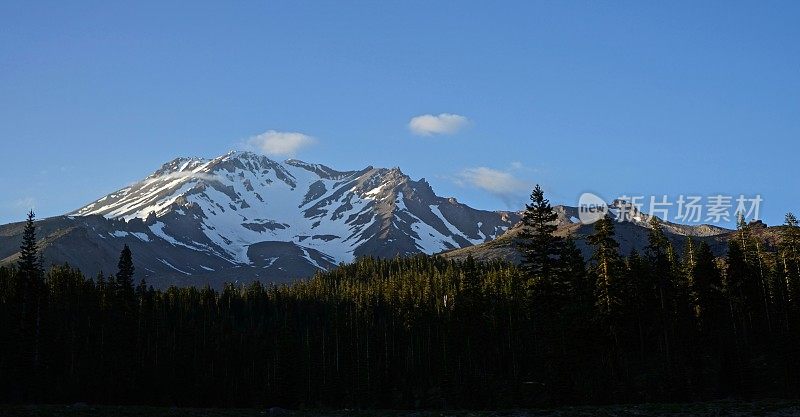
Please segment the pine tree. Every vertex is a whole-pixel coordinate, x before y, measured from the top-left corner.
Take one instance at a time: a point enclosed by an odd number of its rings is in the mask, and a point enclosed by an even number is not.
[[[702,242],[695,251],[691,268],[691,299],[693,304],[695,329],[683,328],[684,332],[694,330],[695,336],[692,340],[691,348],[687,355],[692,358],[694,378],[701,386],[714,387],[721,387],[733,382],[731,376],[733,366],[731,358],[735,357],[735,350],[731,322],[728,314],[729,306],[723,291],[722,276],[710,247],[706,242]],[[691,323],[682,323],[685,327]]]
[[[714,323],[718,321],[725,310],[725,305],[724,298],[722,294],[722,281],[720,272],[715,262],[714,256],[709,245],[705,242],[702,242],[696,254],[695,260],[692,267],[692,293],[695,306],[695,311],[700,327],[701,333],[708,333],[713,326]]]
[[[738,238],[736,244],[740,250],[743,261],[739,272],[741,279],[741,289],[744,303],[749,306],[748,319],[752,324],[751,329],[754,333],[762,333],[766,331],[771,331],[771,320],[769,311],[767,281],[765,274],[765,269],[762,258],[761,242],[754,236],[752,226],[746,223],[743,213],[737,212],[737,228]],[[735,243],[730,241],[729,246]]]
[[[133,279],[135,268],[133,264],[131,251],[126,243],[120,254],[118,265],[118,271],[116,275],[117,283],[120,287],[133,287]]]
[[[788,248],[794,252],[797,252],[798,246],[800,246],[800,223],[793,213],[790,212],[785,215],[785,223],[781,235],[783,244]]]
[[[36,226],[34,222],[35,215],[32,209],[28,214],[20,248],[20,257],[18,263],[19,272],[21,279],[22,302],[21,306],[23,333],[20,341],[30,351],[25,353],[32,366],[32,374],[25,375],[26,381],[22,382],[27,385],[34,398],[28,400],[34,399],[39,396],[41,337],[43,301],[46,294],[41,263],[41,258],[36,239]]]
[[[674,274],[676,269],[672,245],[665,235],[661,221],[656,217],[652,217],[649,222],[650,228],[648,235],[648,244],[645,250],[656,285],[656,289],[662,313],[666,315],[673,310],[674,295],[676,287],[675,278]]]
[[[790,212],[785,215],[785,223],[781,232],[780,251],[780,260],[784,284],[786,288],[786,297],[791,309],[800,307],[800,225],[798,225],[798,220],[793,213]]]
[[[656,217],[652,217],[649,222],[650,226],[646,250],[653,282],[655,282],[659,321],[657,326],[660,332],[665,363],[672,369],[673,352],[676,348],[676,313],[679,309],[676,304],[677,288],[674,272],[678,269],[675,265],[672,246],[664,233],[661,221]]]
[[[517,244],[523,258],[521,267],[527,276],[527,296],[525,300],[528,314],[533,318],[529,337],[531,337],[531,351],[539,352],[542,358],[533,369],[534,373],[554,377],[555,355],[563,347],[557,322],[561,301],[557,294],[560,286],[559,259],[562,241],[560,237],[555,236],[557,215],[544,195],[542,188],[537,184],[530,195],[531,203],[527,204],[522,220],[522,228]]]
[[[118,271],[115,277],[114,284],[115,300],[122,305],[126,314],[131,315],[134,309],[135,298],[134,277],[135,268],[133,264],[132,255],[128,245],[124,245],[119,257],[118,266]]]
[[[684,249],[684,253],[678,271],[674,272],[678,278],[679,296],[680,300],[685,300],[688,310],[687,314],[695,319],[699,317],[698,306],[696,302],[695,284],[697,279],[695,273],[700,249],[691,237],[687,237]],[[702,242],[700,246],[707,245],[707,243]],[[713,264],[714,259],[712,254],[711,261]],[[721,288],[721,280],[717,287]],[[710,247],[707,248],[710,254]]]
[[[595,233],[587,237],[587,242],[594,247],[594,253],[592,257],[593,265],[591,269],[597,280],[596,287],[597,306],[602,315],[608,318],[619,314],[619,308],[621,292],[623,263],[619,253],[619,243],[615,240],[614,221],[610,216],[606,215],[595,223]]]
[[[137,305],[133,278],[135,269],[133,265],[132,255],[129,247],[125,244],[119,257],[117,274],[113,278],[113,303],[110,317],[115,327],[125,331],[114,332],[108,341],[110,346],[109,358],[111,367],[116,375],[118,385],[127,393],[134,383],[134,373],[130,366],[135,360],[136,355],[134,351],[137,345],[138,334],[136,333],[139,309]]]
[[[522,268],[536,279],[550,279],[552,274],[557,268],[562,238],[555,236],[557,215],[546,198],[541,187],[537,184],[531,194],[531,204],[527,204],[522,220],[522,229],[519,237],[518,246],[523,255]]]
[[[654,295],[655,285],[652,281],[648,268],[647,262],[640,256],[638,251],[633,248],[626,261],[626,276],[622,291],[622,302],[625,318],[631,327],[631,338],[638,346],[640,360],[644,362],[649,336],[648,332],[652,326],[656,302]]]
[[[697,249],[694,240],[690,237],[687,236],[682,259],[682,274],[690,286],[693,281],[693,276],[692,272],[696,264],[697,258]]]
[[[569,236],[563,240],[560,253],[559,279],[556,288],[556,294],[560,295],[570,302],[582,304],[592,298],[593,285],[588,280],[586,268],[586,262],[573,237]]]
[[[671,244],[664,233],[662,223],[660,219],[656,217],[652,217],[649,222],[650,228],[648,234],[648,244],[646,248],[646,252],[653,266],[666,271],[670,269],[670,258]]]
[[[41,278],[42,271],[41,260],[36,239],[36,226],[34,222],[35,215],[32,210],[28,213],[26,223],[23,232],[22,242],[20,248],[20,256],[18,262],[19,271],[30,280],[37,280]]]
[[[725,284],[725,288],[729,304],[731,318],[736,334],[736,341],[741,344],[747,346],[750,341],[753,324],[752,310],[747,293],[748,268],[743,251],[737,241],[731,241],[728,245],[728,249],[726,257]]]

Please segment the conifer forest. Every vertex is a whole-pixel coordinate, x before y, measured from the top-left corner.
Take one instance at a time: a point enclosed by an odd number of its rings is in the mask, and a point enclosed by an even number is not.
[[[723,257],[715,257],[706,243],[687,242],[682,253],[676,253],[656,218],[651,223],[648,246],[642,252],[620,253],[614,234],[615,221],[608,216],[595,223],[594,233],[586,239],[594,250],[591,259],[584,259],[572,239],[555,237],[552,208],[537,186],[523,217],[524,233],[517,239],[524,263],[453,261],[432,255],[389,259],[363,258],[291,284],[229,283],[221,290],[191,287],[156,289],[136,277],[136,254],[122,247],[116,274],[88,276],[66,264],[43,270],[32,212],[29,216],[18,262],[0,270],[0,403],[88,403],[215,407],[240,406],[408,408],[495,408],[643,402],[669,402],[737,398],[796,398],[800,388],[800,228],[794,215],[787,214],[778,249],[767,253],[743,221]]]

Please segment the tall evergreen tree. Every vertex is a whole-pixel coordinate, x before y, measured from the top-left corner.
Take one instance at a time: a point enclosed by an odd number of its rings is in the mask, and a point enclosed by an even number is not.
[[[694,311],[695,329],[686,328],[682,331],[694,333],[691,349],[687,356],[691,357],[695,383],[713,392],[717,392],[732,382],[732,359],[735,355],[733,336],[728,312],[729,308],[723,289],[722,276],[710,247],[706,242],[702,242],[695,252],[691,270],[691,298]]]
[[[750,306],[747,314],[751,329],[754,333],[762,333],[770,327],[770,322],[767,301],[767,289],[762,258],[761,243],[754,237],[752,226],[746,222],[743,213],[737,212],[737,230],[738,238],[736,242],[729,242],[729,252],[734,243],[738,248],[743,262],[734,273],[738,275],[741,294],[745,298],[741,301]]]
[[[706,242],[701,242],[692,266],[692,292],[696,315],[700,328],[701,333],[709,333],[714,325],[719,325],[720,316],[724,314],[726,308],[722,292],[722,282],[721,275],[710,247]]]
[[[675,288],[675,279],[674,275],[675,269],[673,265],[673,249],[671,244],[664,233],[661,220],[656,217],[652,217],[649,222],[650,228],[648,234],[648,244],[645,249],[649,263],[656,285],[660,306],[663,312],[668,312],[672,310],[671,304]]]
[[[622,283],[623,262],[619,252],[619,243],[615,240],[614,221],[608,214],[595,223],[594,234],[587,237],[587,242],[594,247],[594,253],[592,257],[593,263],[592,271],[596,278],[596,288],[597,306],[601,314],[606,317],[618,316],[619,312]]]
[[[800,224],[794,213],[788,212],[785,216],[785,220],[784,227],[781,234],[782,242],[787,248],[796,253],[800,244]]]
[[[586,262],[573,237],[569,236],[563,240],[560,253],[559,279],[556,286],[556,294],[572,302],[581,304],[592,299],[593,283],[590,282],[587,276],[586,266]]]
[[[648,232],[648,244],[646,247],[646,253],[652,266],[657,273],[667,274],[671,271],[672,267],[671,263],[672,259],[672,247],[663,230],[663,226],[661,220],[657,217],[652,217],[649,222],[650,228]],[[665,276],[664,279],[669,278]]]
[[[650,333],[653,325],[656,301],[654,297],[654,284],[645,259],[639,255],[639,252],[633,249],[626,261],[625,281],[622,290],[622,303],[625,320],[630,327],[630,339],[638,348],[639,361],[645,362],[651,337]]]
[[[522,268],[536,279],[550,279],[553,272],[557,269],[562,240],[559,236],[555,236],[557,215],[544,195],[542,188],[537,184],[530,195],[531,203],[527,204],[522,220],[522,228],[518,242],[518,246],[523,256]]]
[[[18,262],[18,267],[21,272],[32,280],[41,278],[42,268],[36,237],[35,213],[31,210],[28,214],[25,226],[23,232],[22,242],[20,248],[20,256]]]
[[[133,280],[135,269],[133,263],[131,251],[127,244],[125,244],[120,254],[118,265],[118,270],[116,277],[118,285],[126,287],[133,287]]]
[[[735,359],[737,363],[741,364],[748,359],[754,325],[752,313],[753,309],[748,303],[750,298],[747,294],[748,267],[742,250],[739,241],[729,241],[728,246],[724,282],[729,308],[730,320],[732,324],[734,336],[732,339],[735,344]],[[736,384],[745,390],[750,380],[748,368],[740,368],[741,372],[737,376]]]
[[[785,215],[785,223],[781,232],[781,238],[779,254],[784,284],[786,288],[786,295],[787,301],[791,306],[800,300],[800,226],[797,219],[793,213],[790,212]]]
[[[673,354],[677,347],[676,322],[679,318],[678,313],[683,311],[682,302],[678,302],[679,296],[676,273],[679,269],[674,254],[674,249],[664,232],[661,220],[656,217],[652,217],[649,222],[650,228],[648,236],[648,244],[645,250],[648,258],[652,280],[655,285],[659,319],[657,327],[661,336],[661,342],[663,357],[668,369],[672,369]],[[685,301],[686,307],[688,307],[688,300]]]
[[[21,313],[22,324],[20,341],[26,351],[22,359],[31,364],[31,373],[25,374],[22,383],[27,386],[31,396],[28,400],[37,400],[40,396],[41,385],[40,366],[42,319],[43,304],[46,291],[41,260],[36,238],[35,213],[30,209],[25,224],[18,263],[21,280],[20,291],[22,296]]]
[[[122,306],[122,309],[128,317],[133,314],[135,301],[135,295],[134,276],[135,268],[133,264],[131,249],[126,244],[121,251],[118,263],[118,271],[114,278],[113,284],[114,290],[114,301]]]

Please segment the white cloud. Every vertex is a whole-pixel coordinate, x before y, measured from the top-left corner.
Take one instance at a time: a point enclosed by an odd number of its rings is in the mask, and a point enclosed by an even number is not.
[[[462,171],[459,176],[464,182],[481,189],[497,194],[506,194],[515,192],[524,191],[527,187],[526,183],[514,177],[511,173],[484,167],[478,167],[476,168],[469,168]]]
[[[463,169],[458,175],[457,183],[461,185],[467,185],[481,189],[490,193],[496,196],[506,203],[509,208],[516,207],[520,201],[524,200],[525,193],[529,190],[530,186],[527,182],[517,178],[509,172],[485,167]]]
[[[408,124],[409,129],[416,135],[427,136],[443,134],[454,134],[469,125],[470,121],[464,116],[447,113],[443,113],[438,115],[427,114],[413,117]]]
[[[316,143],[316,139],[310,136],[301,133],[293,132],[281,132],[273,130],[269,130],[261,134],[251,137],[246,141],[245,146],[249,149],[259,151],[268,155],[294,156],[300,149]]]
[[[36,202],[35,198],[31,197],[24,197],[13,202],[13,207],[17,209],[24,209],[28,210],[36,208]]]

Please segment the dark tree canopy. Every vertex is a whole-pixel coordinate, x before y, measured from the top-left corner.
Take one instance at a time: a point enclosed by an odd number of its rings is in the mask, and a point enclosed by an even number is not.
[[[593,256],[586,262],[571,237],[557,243],[558,250],[535,251],[537,265],[549,264],[546,277],[504,262],[455,261],[430,256],[390,259],[363,258],[290,285],[228,284],[220,291],[205,287],[153,289],[141,281],[134,286],[133,253],[123,247],[116,276],[99,274],[91,280],[70,266],[56,266],[31,281],[30,272],[39,269],[32,212],[23,245],[28,260],[0,270],[0,402],[49,403],[92,403],[235,407],[510,408],[572,404],[687,401],[739,397],[750,398],[797,397],[800,390],[800,304],[796,222],[789,217],[776,250],[767,252],[756,234],[744,229],[730,245],[725,259],[716,259],[705,241],[689,242],[681,260],[674,252],[659,222],[652,225],[647,253],[621,256],[611,217],[600,219],[587,239]],[[532,208],[539,232],[550,230],[548,204],[538,188]],[[537,242],[554,243],[542,233]]]

